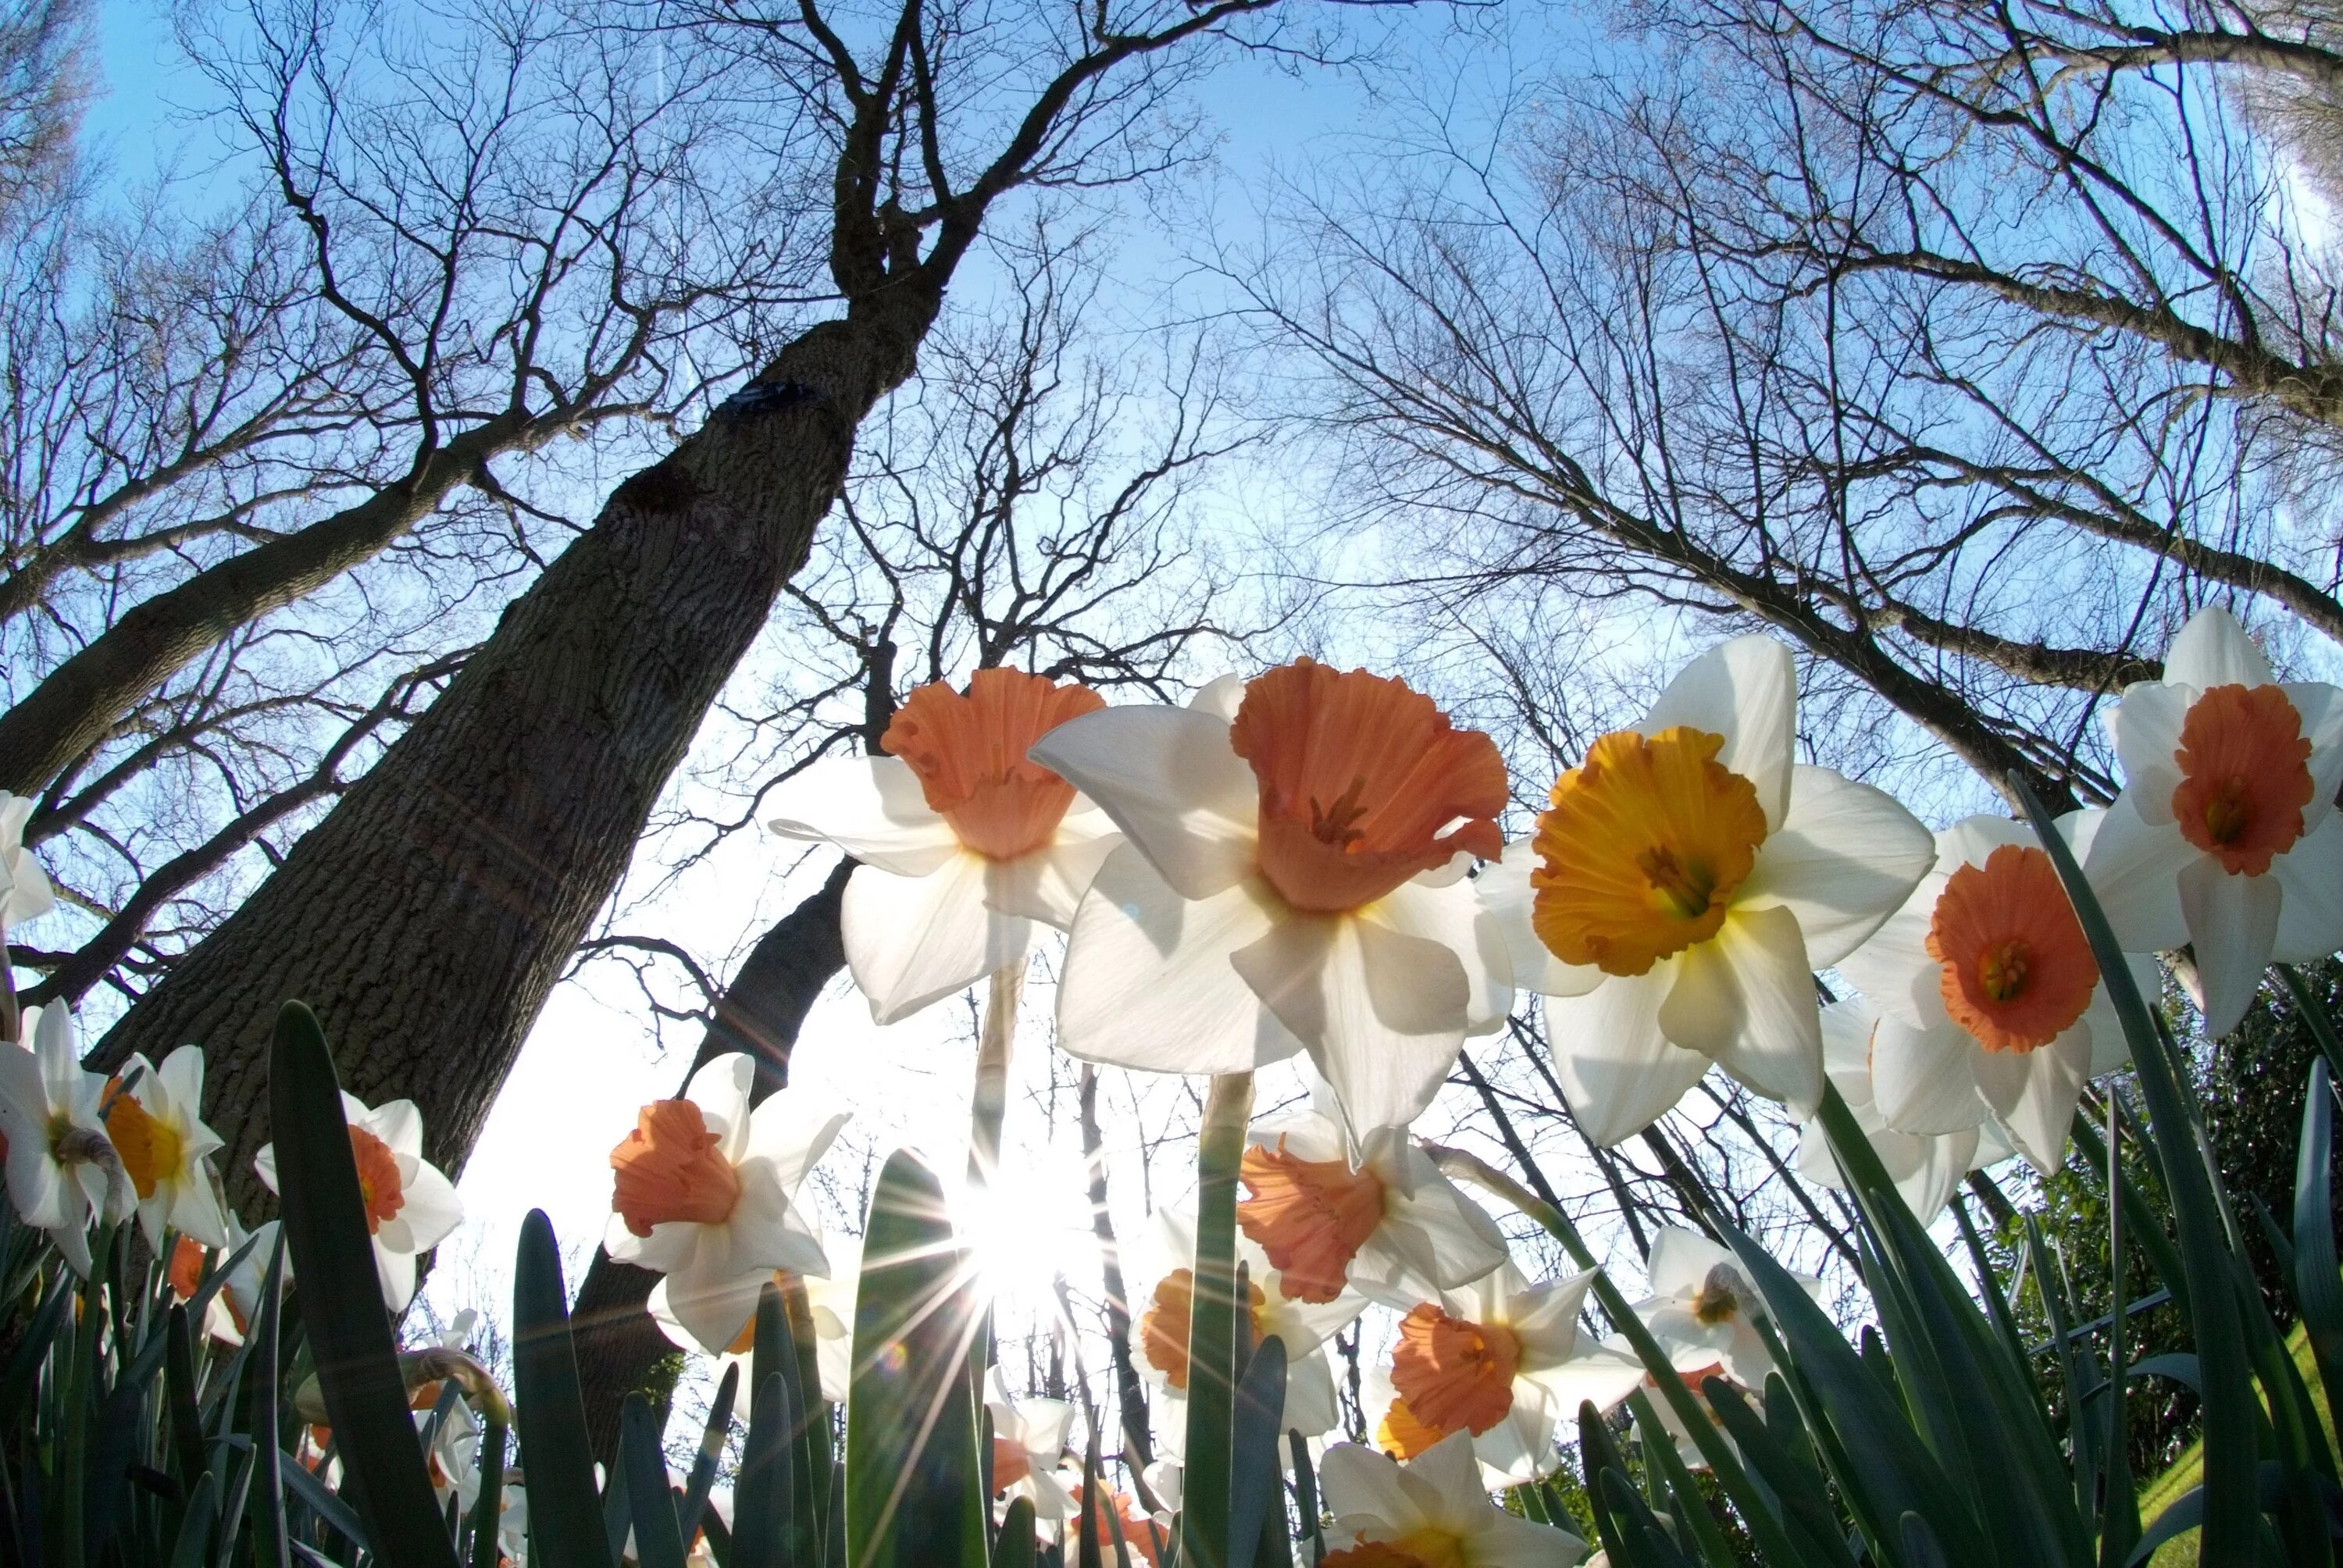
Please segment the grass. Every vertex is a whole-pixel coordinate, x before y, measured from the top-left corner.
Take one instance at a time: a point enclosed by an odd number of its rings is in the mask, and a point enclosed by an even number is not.
[[[2201,1440],[2190,1446],[2166,1472],[2145,1485],[2139,1494],[2139,1511],[2143,1523],[2150,1523],[2166,1508],[2198,1484],[2201,1479]],[[2336,1429],[2323,1384],[2317,1372],[2303,1326],[2298,1322],[2288,1337],[2288,1349],[2333,1442]],[[2190,1568],[2197,1560],[2197,1532],[2191,1529],[2164,1544],[2151,1560],[2150,1568]]]

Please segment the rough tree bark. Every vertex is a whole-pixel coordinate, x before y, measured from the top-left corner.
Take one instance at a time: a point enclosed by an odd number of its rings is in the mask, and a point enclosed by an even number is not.
[[[99,1044],[96,1066],[198,1041],[206,1049],[213,1120],[229,1138],[219,1160],[231,1201],[250,1214],[263,1200],[250,1161],[268,1135],[264,1118],[239,1113],[263,1101],[270,1022],[282,1001],[297,997],[317,1009],[350,1091],[369,1101],[404,1095],[422,1111],[427,1160],[458,1173],[548,991],[628,863],[651,809],[710,704],[765,619],[843,480],[860,420],[913,369],[917,346],[940,308],[944,275],[921,271],[853,300],[845,317],[821,323],[789,343],[769,367],[664,459],[618,487],[591,528],[546,570],[450,687],[234,915],[188,954]]]
[[[719,1055],[745,1050],[759,1068],[751,1088],[752,1105],[787,1086],[790,1056],[805,1017],[825,986],[845,965],[839,916],[845,885],[856,862],[843,859],[820,889],[773,925],[756,944],[721,998],[678,1090],[700,1068]],[[646,1310],[648,1298],[659,1274],[613,1260],[598,1246],[573,1304],[571,1321],[589,1433],[597,1457],[608,1465],[616,1460],[619,1407],[627,1392],[648,1387],[654,1368],[675,1350]]]

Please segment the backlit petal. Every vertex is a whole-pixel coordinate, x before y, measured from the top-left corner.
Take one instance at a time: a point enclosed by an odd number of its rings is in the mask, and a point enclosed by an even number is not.
[[[1790,649],[1769,637],[1749,636],[1727,641],[1696,658],[1674,678],[1637,730],[1651,737],[1679,724],[1725,737],[1716,760],[1754,785],[1768,825],[1777,829],[1785,822],[1789,805],[1795,739],[1795,671]]]
[[[2090,1045],[2083,1030],[2071,1030],[2049,1044],[2026,1053],[1978,1051],[1975,1070],[1978,1084],[2025,1154],[2042,1173],[2052,1173],[2062,1166],[2066,1141],[2089,1063]]]
[[[2172,821],[2171,796],[2181,778],[2176,756],[2191,692],[2158,682],[2140,682],[2127,689],[2120,702],[2109,712],[2106,722],[2125,770],[2126,796],[2145,821],[2159,825]]]
[[[402,1185],[403,1201],[397,1219],[406,1224],[409,1240],[409,1250],[417,1252],[434,1248],[461,1223],[465,1208],[451,1182],[433,1166],[418,1161],[411,1174],[407,1174]]]
[[[1052,844],[1013,860],[990,863],[985,890],[988,905],[997,912],[1031,919],[1061,930],[1070,929],[1075,910],[1103,860],[1122,840],[1102,811],[1070,812]]]
[[[1334,1091],[1354,1132],[1411,1121],[1431,1100],[1450,1070],[1463,1041],[1470,986],[1456,952],[1440,942],[1404,934],[1363,918],[1286,916],[1255,941],[1232,953],[1231,961],[1262,1001],[1310,1050],[1313,1062]]]
[[[1481,867],[1471,886],[1505,947],[1514,985],[1544,995],[1581,996],[1603,981],[1604,973],[1594,965],[1568,965],[1554,956],[1537,937],[1531,920],[1534,895],[1529,877],[1538,862],[1532,838],[1508,844],[1503,860]]]
[[[1890,1018],[1882,1018],[1872,1038],[1871,1073],[1875,1102],[1886,1125],[1907,1134],[1934,1136],[1974,1127],[1985,1119],[1988,1109],[1979,1094],[1972,1061],[1986,1054],[1966,1031],[1949,1021],[1921,1030]]]
[[[1430,883],[1418,879],[1393,890],[1392,894],[1359,912],[1359,918],[1405,935],[1437,942],[1454,951],[1469,984],[1465,1013],[1467,1032],[1483,1032],[1499,1025],[1511,1010],[1513,998],[1512,964],[1497,924],[1478,903],[1470,882]]]
[[[1674,1105],[1710,1067],[1708,1057],[1671,1045],[1661,1030],[1658,1014],[1679,973],[1680,960],[1663,960],[1642,977],[1612,977],[1584,997],[1547,999],[1546,1018],[1558,1080],[1586,1138],[1601,1146],[1612,1146],[1652,1123]]]
[[[1786,907],[1798,920],[1811,963],[1826,967],[1834,964],[1874,933],[1936,862],[1937,846],[1930,832],[1894,798],[1870,786],[1848,780],[1832,770],[1801,765],[1794,769],[1787,817],[1760,848],[1752,873],[1734,900],[1738,908]]]
[[[2229,874],[2210,856],[2201,857],[2179,873],[2179,895],[2194,954],[2199,1002],[2208,1037],[2217,1039],[2236,1028],[2256,996],[2273,952],[2283,896],[2277,878]]]
[[[1786,909],[1734,912],[1715,939],[1682,955],[1678,980],[1659,1010],[1659,1025],[1672,1042],[1711,1057],[1753,1091],[1807,1112],[1820,1101],[1822,1083],[1819,1003],[1798,922]]]
[[[2128,792],[2101,816],[2090,838],[2082,867],[2119,943],[2128,951],[2160,951],[2180,947],[2188,938],[2177,880],[2183,867],[2203,857],[2188,845],[2168,818],[2160,825],[2148,823],[2135,810]]]
[[[2343,690],[2325,683],[2285,683],[2283,689],[2298,713],[2303,737],[2311,742],[2312,749],[2307,764],[2313,779],[2313,798],[2303,809],[2305,832],[2316,831],[2334,811],[2338,790],[2343,789]]]
[[[894,757],[823,759],[776,789],[766,802],[770,830],[784,838],[832,844],[860,862],[902,876],[919,877],[930,874],[959,852],[959,841],[945,819],[927,805],[920,782],[907,763]]]
[[[1242,1071],[1291,1056],[1302,1048],[1231,966],[1230,954],[1259,940],[1270,928],[1270,917],[1250,887],[1236,885],[1210,899],[1190,901],[1167,883],[1135,846],[1126,844],[1110,855],[1078,910],[1059,989],[1058,1045],[1079,1059],[1154,1071],[1208,1073]]]
[[[850,879],[840,915],[843,944],[855,983],[870,1001],[874,1022],[890,1024],[958,992],[1001,968],[1023,961],[1034,938],[1033,921],[987,909],[985,888],[992,862],[972,853],[955,851],[953,859],[930,876],[908,879],[867,865],[857,869]]]
[[[1169,884],[1192,900],[1223,892],[1252,873],[1258,796],[1253,772],[1231,748],[1229,723],[1209,713],[1166,707],[1132,705],[1110,708],[1062,724],[1037,741],[1028,755],[1072,782],[1110,816]]]
[[[2198,610],[2173,638],[2165,658],[2166,681],[2201,689],[2230,683],[2252,687],[2270,683],[2271,670],[2266,657],[2229,610],[2216,604]]]
[[[2283,890],[2273,956],[2278,961],[2298,963],[2313,961],[2343,948],[2343,815],[2329,811],[2318,829],[2300,840],[2292,850],[2273,859],[2272,876]]]
[[[1937,900],[1948,879],[1936,870],[1922,878],[1909,898],[1858,948],[1838,960],[1834,967],[1880,1012],[1914,1027],[1929,1027],[1946,1020],[1936,962],[1927,955],[1926,944]]]

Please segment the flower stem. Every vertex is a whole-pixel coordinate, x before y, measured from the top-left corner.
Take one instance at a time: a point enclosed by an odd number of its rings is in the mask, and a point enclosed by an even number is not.
[[[1232,1404],[1236,1310],[1235,1215],[1237,1187],[1252,1099],[1252,1074],[1246,1072],[1213,1078],[1200,1130],[1198,1211],[1190,1331],[1182,1568],[1221,1568],[1228,1561],[1232,1483]]]
[[[998,1167],[1017,1013],[1025,968],[1022,961],[995,970],[990,978],[987,1004],[980,1032],[971,1103],[971,1121],[968,1177],[970,1187],[983,1189]]]

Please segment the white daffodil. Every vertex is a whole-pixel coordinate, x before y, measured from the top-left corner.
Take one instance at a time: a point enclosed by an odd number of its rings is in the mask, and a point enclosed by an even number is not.
[[[1506,1485],[1527,1482],[1552,1471],[1560,1461],[1553,1442],[1557,1422],[1574,1413],[1582,1397],[1615,1404],[1634,1386],[1635,1369],[1607,1355],[1591,1362],[1578,1335],[1577,1313],[1593,1277],[1592,1271],[1531,1286],[1510,1262],[1481,1280],[1415,1306],[1402,1321],[1387,1376],[1392,1397],[1380,1423],[1377,1439],[1406,1459],[1415,1457],[1446,1437],[1467,1432],[1482,1464]]]
[[[1503,1237],[1493,1220],[1443,1175],[1404,1128],[1378,1128],[1365,1135],[1354,1167],[1341,1123],[1320,1111],[1252,1129],[1241,1169],[1246,1195],[1237,1207],[1239,1225],[1279,1271],[1281,1291],[1298,1299],[1329,1302],[1348,1289],[1401,1311],[1437,1292],[1464,1284],[1497,1269],[1509,1256]]]
[[[1766,638],[1731,640],[1694,660],[1671,683],[1639,726],[1596,739],[1583,763],[1557,781],[1534,841],[1540,863],[1529,871],[1532,929],[1558,963],[1515,977],[1549,993],[1547,1017],[1560,1081],[1586,1136],[1613,1145],[1664,1114],[1714,1061],[1756,1092],[1808,1112],[1819,1102],[1824,1081],[1814,970],[1837,963],[1900,905],[1936,858],[1928,831],[1888,795],[1829,770],[1794,763],[1795,676],[1789,650]],[[1519,909],[1518,885],[1501,876],[1491,890],[1496,910]]]
[[[2092,838],[2085,869],[2122,947],[2138,952],[2193,947],[2192,987],[2211,1036],[2226,1034],[2240,1021],[2270,961],[2310,961],[2343,946],[2343,826],[2333,808],[2343,776],[2343,691],[2324,683],[2275,683],[2267,658],[2227,610],[2213,606],[2198,612],[2172,640],[2162,679],[2131,684],[2105,719],[2126,773],[2126,786]]]
[[[1714,1365],[1745,1388],[1760,1388],[1775,1365],[1755,1322],[1767,1314],[1765,1303],[1729,1250],[1694,1231],[1667,1227],[1654,1237],[1646,1265],[1651,1294],[1633,1308],[1696,1393],[1700,1390],[1697,1373]],[[1820,1282],[1816,1276],[1791,1271],[1791,1277],[1819,1300]]]
[[[1826,1072],[1906,1204],[1925,1224],[1938,1215],[1966,1172],[1999,1162],[2016,1151],[1993,1119],[1942,1135],[1914,1135],[1893,1129],[1875,1101],[1873,1041],[1877,1015],[1867,1000],[1857,997],[1824,1007],[1822,1020]],[[1821,1121],[1815,1118],[1802,1126],[1796,1160],[1799,1172],[1810,1181],[1840,1190],[1845,1185]]]
[[[1235,1257],[1247,1270],[1247,1293],[1254,1343],[1274,1337],[1283,1342],[1289,1360],[1282,1427],[1312,1438],[1335,1428],[1339,1421],[1334,1382],[1323,1343],[1364,1310],[1365,1299],[1347,1291],[1322,1303],[1292,1297],[1282,1289],[1279,1271],[1258,1245],[1239,1234]],[[1194,1214],[1192,1203],[1157,1211],[1151,1231],[1160,1272],[1139,1315],[1139,1365],[1143,1377],[1167,1392],[1158,1407],[1175,1453],[1185,1431],[1184,1405],[1189,1378],[1188,1345],[1194,1291]]]
[[[1037,1520],[1062,1521],[1074,1512],[1077,1493],[1065,1487],[1059,1474],[1072,1409],[1065,1400],[1014,1396],[1009,1392],[1000,1365],[990,1368],[985,1405],[992,1420],[992,1491],[996,1497],[1031,1499]]]
[[[269,1263],[277,1243],[280,1222],[272,1219],[248,1234],[232,1210],[226,1213],[227,1240],[220,1252],[219,1262],[226,1267],[249,1240],[251,1250],[228,1268],[221,1286],[207,1305],[204,1328],[209,1336],[230,1344],[239,1344],[256,1316]],[[283,1261],[279,1285],[280,1301],[292,1283],[293,1269],[289,1251]]]
[[[420,1112],[411,1101],[399,1099],[371,1109],[346,1091],[342,1100],[384,1300],[393,1312],[402,1311],[415,1293],[416,1256],[442,1241],[463,1220],[463,1205],[445,1174],[422,1160],[423,1125]],[[255,1157],[255,1171],[272,1193],[279,1191],[273,1143],[263,1147]]]
[[[830,1276],[795,1276],[807,1293],[809,1313],[814,1328],[820,1398],[835,1403],[845,1403],[850,1377],[854,1313],[860,1266],[860,1237],[825,1238],[822,1245],[831,1271]],[[655,1287],[649,1305],[656,1322],[669,1342],[683,1349],[699,1348],[699,1337],[676,1316],[667,1293]],[[739,1363],[744,1387],[751,1376],[755,1320],[753,1304],[738,1334],[719,1358],[719,1376],[725,1366]],[[770,1275],[777,1285],[785,1285],[791,1276],[779,1270]]]
[[[34,799],[0,791],[0,933],[47,913],[54,906],[53,890],[41,865],[23,845],[23,833],[36,803]]]
[[[1475,1464],[1473,1442],[1460,1432],[1436,1442],[1404,1465],[1372,1449],[1344,1443],[1327,1450],[1318,1473],[1326,1507],[1334,1519],[1322,1568],[1567,1568],[1586,1555],[1586,1543],[1574,1533],[1513,1515],[1493,1503]]]
[[[1939,833],[1936,865],[1874,937],[1836,966],[1876,1008],[1879,1020],[1869,1049],[1871,1086],[1878,1111],[1890,1128],[1919,1137],[1954,1133],[1997,1115],[2037,1169],[2053,1171],[2062,1163],[2066,1132],[2086,1077],[2118,1069],[2128,1058],[2125,1039],[2078,920],[2048,857],[2026,829],[2006,819],[1977,815]],[[2152,962],[2131,960],[2135,981],[2154,995]],[[2069,817],[2062,830],[2087,838],[2092,821]]]
[[[914,689],[882,736],[883,757],[829,759],[816,764],[775,791],[769,828],[785,838],[831,843],[860,863],[849,880],[840,912],[841,936],[850,971],[880,1025],[894,1022],[1001,968],[1023,963],[1037,936],[1037,924],[1067,928],[1093,874],[1116,840],[1111,823],[1061,779],[1026,757],[1033,740],[1071,719],[1105,706],[1095,691],[1008,669],[976,671],[966,697],[938,682]]]
[[[8,1193],[24,1222],[43,1231],[78,1274],[88,1279],[93,1264],[87,1232],[92,1222],[118,1223],[135,1212],[138,1196],[100,1118],[106,1079],[80,1068],[72,1009],[55,1004],[25,1010],[24,1026],[33,1049],[0,1041],[0,1136],[5,1136]]]
[[[228,1237],[224,1206],[206,1160],[225,1141],[199,1119],[205,1066],[201,1049],[187,1045],[170,1053],[158,1067],[133,1052],[116,1079],[106,1113],[106,1130],[137,1195],[137,1212],[149,1244],[159,1251],[166,1227],[207,1246],[224,1246]]]
[[[666,1275],[652,1293],[652,1311],[672,1316],[710,1353],[725,1353],[752,1319],[760,1286],[777,1270],[823,1277],[830,1271],[816,1221],[794,1203],[799,1186],[848,1118],[803,1112],[793,1097],[775,1096],[752,1113],[749,1103],[755,1066],[747,1053],[727,1053],[695,1072],[682,1099],[659,1101],[640,1109],[636,1129],[611,1151],[615,1192],[604,1244],[612,1257]]]
[[[1332,1090],[1353,1134],[1409,1122],[1432,1100],[1468,1033],[1497,1028],[1510,1007],[1511,981],[1494,924],[1483,922],[1464,872],[1471,858],[1502,852],[1495,819],[1508,801],[1504,764],[1488,736],[1455,729],[1433,703],[1402,682],[1302,659],[1242,684],[1217,683],[1190,707],[1115,707],[1070,722],[1036,742],[1031,755],[1087,790],[1130,839],[1106,859],[1076,916],[1059,992],[1059,1044],[1076,1057],[1149,1070],[1196,1073],[1244,1071],[1306,1050]]]

